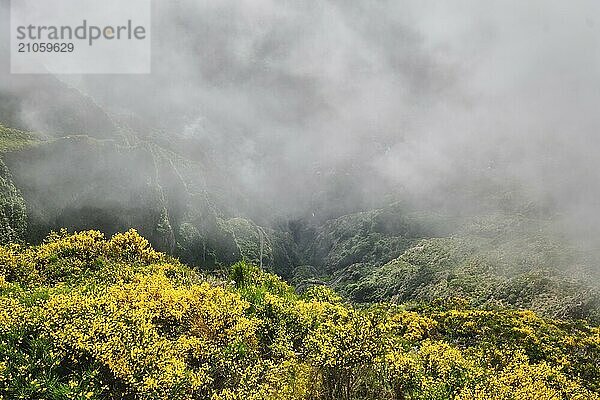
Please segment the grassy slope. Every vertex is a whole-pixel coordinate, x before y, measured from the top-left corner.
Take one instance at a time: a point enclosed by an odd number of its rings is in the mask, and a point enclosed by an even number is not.
[[[417,306],[382,304],[361,310],[343,302],[332,290],[316,286],[301,296],[278,278],[243,263],[234,265],[229,276],[220,278],[200,275],[177,261],[155,251],[134,230],[106,240],[101,233],[92,231],[73,235],[63,233],[49,237],[44,244],[36,247],[13,246],[0,248],[0,398],[13,399],[347,399],[596,399],[600,388],[600,330],[585,323],[543,319],[529,311],[512,311],[500,308],[470,309],[464,301],[424,303]]]

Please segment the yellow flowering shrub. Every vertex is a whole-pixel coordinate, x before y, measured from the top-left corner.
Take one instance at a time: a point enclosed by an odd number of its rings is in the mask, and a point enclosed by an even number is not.
[[[10,280],[29,285],[36,284],[54,284],[60,282],[67,282],[81,278],[88,278],[90,273],[102,269],[106,261],[132,263],[147,265],[157,262],[165,256],[153,250],[148,241],[132,229],[125,233],[114,235],[108,242],[100,231],[87,231],[68,234],[66,230],[51,233],[45,241],[39,246],[24,247],[19,245],[0,246],[0,273],[6,276]]]
[[[206,283],[186,287],[176,286],[160,271],[152,275],[136,275],[131,283],[110,286],[104,290],[94,294],[74,292],[53,296],[45,305],[49,316],[43,323],[53,341],[76,357],[90,356],[106,367],[111,373],[112,384],[123,388],[126,393],[138,394],[151,398],[186,398],[194,392],[208,392],[208,385],[218,380],[235,385],[255,352],[257,340],[254,333],[258,322],[243,315],[248,306],[238,295]]]
[[[132,262],[151,263],[156,262],[161,258],[161,254],[153,250],[148,241],[142,237],[133,229],[126,231],[128,232],[115,234],[108,243],[108,252],[109,256],[118,258],[125,261]]]
[[[497,374],[486,376],[481,383],[476,384],[473,388],[467,388],[456,398],[460,400],[547,400],[558,399],[589,400],[600,399],[599,395],[581,386],[566,376],[559,367],[553,366],[545,362],[531,365],[523,354],[515,354],[514,358],[507,368]]]
[[[8,245],[0,248],[0,399],[285,399],[424,399],[598,399],[600,377],[600,329],[581,321],[555,321],[542,318],[529,311],[471,309],[461,300],[432,306],[379,304],[362,310],[352,306],[327,287],[312,287],[300,296],[282,279],[243,262],[233,266],[227,279],[206,276],[152,249],[148,242],[132,230],[106,239],[99,231],[53,233],[39,246]]]

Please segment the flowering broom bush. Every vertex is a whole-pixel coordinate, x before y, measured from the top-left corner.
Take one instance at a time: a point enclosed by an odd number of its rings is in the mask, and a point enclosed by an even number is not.
[[[232,266],[231,275],[220,279],[203,275],[156,251],[133,230],[107,239],[98,231],[52,234],[39,246],[10,245],[0,248],[0,399],[409,399],[597,399],[600,388],[600,329],[582,322],[567,322],[544,319],[529,311],[469,309],[459,301],[411,306],[381,304],[365,309],[353,308],[327,287],[315,287],[300,295],[279,278],[243,262]]]

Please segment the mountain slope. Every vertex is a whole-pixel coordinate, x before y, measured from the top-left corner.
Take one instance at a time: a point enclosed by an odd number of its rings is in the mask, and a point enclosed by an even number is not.
[[[235,213],[219,200],[228,195],[207,181],[205,172],[206,168],[202,163],[186,159],[130,132],[127,138],[119,136],[102,140],[84,135],[60,136],[46,136],[5,128],[0,131],[0,149],[4,148],[1,157],[27,208],[27,230],[21,229],[21,239],[38,244],[50,231],[65,228],[72,230],[99,229],[110,234],[134,227],[146,236],[159,250],[180,256],[186,262],[208,268],[219,268],[243,258],[259,262],[259,234],[264,236],[263,265],[273,269],[277,265],[282,276],[298,262],[294,247],[286,233],[260,227],[247,219],[236,217]],[[250,234],[251,239],[241,239]]]
[[[65,228],[71,231],[98,229],[111,234],[134,227],[143,234],[157,249],[179,257],[186,263],[207,270],[219,270],[241,259],[260,264],[303,289],[315,284],[327,284],[348,299],[358,303],[424,301],[458,296],[469,299],[473,306],[496,303],[517,308],[528,308],[552,318],[600,318],[599,276],[594,268],[599,260],[569,242],[553,223],[553,214],[522,206],[513,199],[503,212],[482,210],[478,216],[454,214],[446,210],[416,209],[400,202],[388,207],[340,216],[324,221],[311,218],[260,225],[224,200],[231,192],[207,178],[208,162],[191,161],[132,131],[103,140],[87,136],[50,136],[3,128],[0,132],[0,147],[6,168],[2,174],[4,220],[2,231],[6,242],[23,240],[38,244],[50,231]]]
[[[306,259],[315,264],[297,269],[294,282],[302,287],[313,282],[328,284],[353,302],[366,303],[390,300],[399,302],[414,301],[430,301],[436,298],[450,298],[457,296],[470,299],[473,305],[496,303],[519,308],[533,309],[544,315],[559,318],[600,318],[600,305],[599,278],[594,268],[598,261],[593,255],[569,243],[556,228],[551,219],[533,215],[499,213],[475,217],[447,216],[426,212],[416,212],[396,206],[385,209],[350,215],[331,220],[315,230],[305,246]]]

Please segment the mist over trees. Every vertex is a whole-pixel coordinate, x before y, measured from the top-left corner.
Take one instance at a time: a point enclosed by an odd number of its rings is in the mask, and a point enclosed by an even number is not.
[[[597,399],[600,379],[600,167],[598,163],[600,84],[600,3],[585,0],[573,5],[558,1],[353,1],[326,0],[307,3],[270,0],[153,1],[151,75],[22,75],[9,73],[9,1],[0,2],[0,399],[394,399]]]

